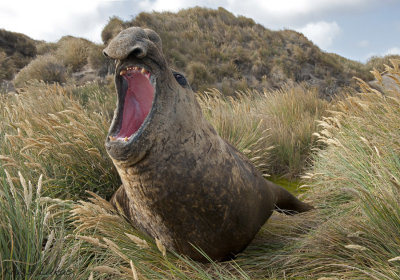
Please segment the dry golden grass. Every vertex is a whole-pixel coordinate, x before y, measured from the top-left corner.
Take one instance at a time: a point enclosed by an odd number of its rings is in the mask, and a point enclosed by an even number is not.
[[[246,155],[261,172],[266,175],[269,167],[268,158],[269,151],[273,148],[267,140],[269,133],[263,124],[263,120],[252,108],[254,96],[249,93],[245,93],[239,94],[237,98],[225,97],[217,90],[212,90],[198,97],[200,104],[206,117],[217,131],[220,136]]]
[[[87,64],[88,60],[89,53],[90,47],[94,44],[84,39],[80,38],[71,37],[67,36],[62,38],[57,44],[58,46],[55,55],[65,66],[69,67],[72,72],[76,72],[82,69],[83,66]]]
[[[372,88],[363,81],[359,81],[362,90],[357,96],[349,96],[337,102],[336,107],[331,116],[320,122],[322,129],[318,135],[319,140],[328,147],[315,156],[313,169],[304,176],[311,188],[307,195],[318,208],[319,215],[323,218],[313,231],[296,241],[290,250],[285,249],[281,261],[285,264],[286,272],[289,277],[309,277],[314,279],[322,277],[337,277],[341,279],[400,279],[397,261],[400,251],[399,235],[400,229],[400,163],[399,158],[400,140],[400,91],[393,90],[384,94]],[[386,66],[386,72],[399,85],[399,67],[400,61],[392,60],[393,67]],[[380,80],[380,72],[375,72],[376,79]]]
[[[316,90],[302,85],[298,85],[294,87],[288,87],[275,91],[266,91],[262,93],[256,91],[238,92],[236,98],[224,97],[218,90],[213,90],[198,98],[206,116],[221,136],[241,151],[265,174],[284,175],[288,177],[296,177],[306,168],[308,159],[316,143],[316,138],[312,134],[318,131],[317,120],[324,116],[328,107],[328,102],[320,99]]]
[[[109,119],[103,113],[100,106],[99,111],[88,112],[76,101],[69,97],[71,93],[59,86],[46,86],[42,84],[32,84],[24,93],[9,97],[4,97],[1,103],[0,112],[2,120],[0,124],[1,128],[0,139],[1,155],[0,164],[4,167],[10,168],[10,172],[16,174],[17,170],[23,170],[27,175],[35,177],[42,173],[45,177],[45,190],[57,196],[72,198],[79,198],[88,190],[100,192],[108,198],[119,185],[119,178],[104,148],[104,140],[108,129]]]

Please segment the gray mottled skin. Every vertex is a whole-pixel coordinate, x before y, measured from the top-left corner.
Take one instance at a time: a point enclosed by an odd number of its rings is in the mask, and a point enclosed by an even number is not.
[[[122,78],[118,75],[119,71],[128,65],[142,66],[149,70],[156,79],[156,90],[152,110],[139,130],[129,142],[111,141],[107,138],[106,147],[121,177],[122,185],[110,200],[114,205],[118,203],[124,210],[126,215],[134,226],[153,237],[158,239],[168,248],[196,260],[205,261],[192,244],[204,250],[213,260],[224,260],[243,250],[250,242],[276,208],[300,212],[307,211],[312,207],[300,201],[284,189],[266,180],[242,154],[222,139],[205,119],[193,93],[189,86],[181,86],[175,79],[163,55],[160,37],[152,30],[133,27],[123,31],[112,40],[104,52],[108,56],[118,61],[115,79],[119,100],[109,135],[115,135],[117,124],[120,120]]]

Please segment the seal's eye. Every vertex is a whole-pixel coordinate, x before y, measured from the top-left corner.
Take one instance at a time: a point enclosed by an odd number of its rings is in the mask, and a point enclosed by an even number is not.
[[[173,74],[176,80],[180,85],[184,87],[188,85],[186,78],[181,74],[177,73],[175,73]]]

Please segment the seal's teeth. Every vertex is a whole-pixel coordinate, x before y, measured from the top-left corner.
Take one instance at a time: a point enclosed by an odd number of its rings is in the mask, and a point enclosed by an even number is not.
[[[130,71],[138,72],[144,75],[149,79],[150,79],[150,72],[144,68],[136,66],[129,66],[131,67],[127,67],[119,72],[121,76],[127,74],[127,72],[132,72]]]
[[[115,141],[116,139],[116,137],[110,136],[109,137],[110,141]]]

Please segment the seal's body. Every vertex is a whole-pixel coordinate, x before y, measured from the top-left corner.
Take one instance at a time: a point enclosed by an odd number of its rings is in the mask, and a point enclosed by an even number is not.
[[[312,207],[300,201],[284,189],[264,179],[247,158],[220,137],[204,117],[193,92],[182,75],[169,69],[162,53],[161,40],[153,30],[132,27],[123,31],[112,40],[104,52],[108,56],[118,60],[115,80],[118,94],[118,104],[105,146],[121,177],[122,185],[113,196],[112,201],[114,205],[118,203],[134,226],[160,241],[168,248],[197,260],[205,260],[195,247],[201,248],[212,260],[224,260],[243,250],[276,208],[298,212],[308,211]]]

